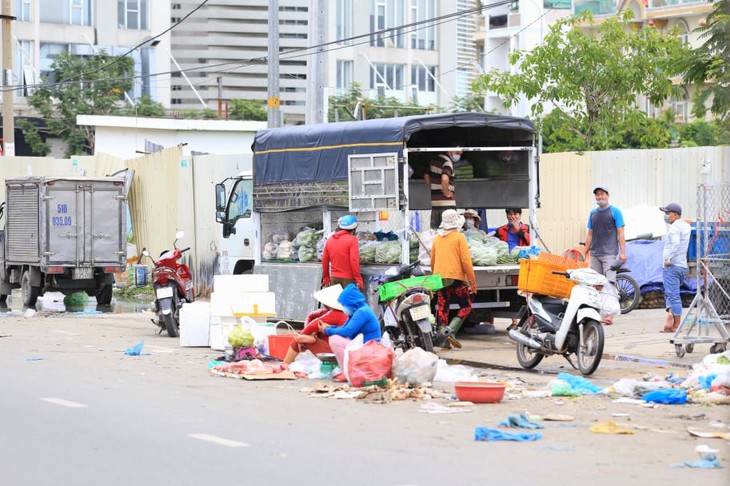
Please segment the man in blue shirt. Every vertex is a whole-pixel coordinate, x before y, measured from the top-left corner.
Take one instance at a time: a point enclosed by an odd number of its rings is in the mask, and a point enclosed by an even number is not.
[[[609,205],[609,192],[607,186],[597,186],[593,192],[597,206],[590,213],[587,226],[586,247],[590,252],[590,268],[604,275],[610,282],[615,283],[617,271],[610,269],[618,257],[623,265],[626,261],[626,248],[624,232],[625,225],[622,213],[619,208]],[[603,323],[612,325],[612,319],[608,317]]]
[[[665,302],[665,306],[667,313],[667,318],[662,332],[675,332],[679,326],[682,309],[682,303],[680,293],[680,287],[684,280],[688,269],[687,260],[687,253],[691,232],[691,226],[681,218],[682,208],[678,203],[671,203],[659,209],[665,213],[664,220],[671,226],[665,238],[665,243],[663,251],[663,278]]]

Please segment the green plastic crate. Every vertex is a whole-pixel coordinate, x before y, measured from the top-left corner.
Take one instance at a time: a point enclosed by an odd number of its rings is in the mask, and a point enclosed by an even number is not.
[[[440,273],[435,275],[421,276],[386,283],[379,288],[379,297],[381,301],[388,301],[398,296],[410,288],[415,287],[423,287],[432,290],[438,290],[444,287]]]

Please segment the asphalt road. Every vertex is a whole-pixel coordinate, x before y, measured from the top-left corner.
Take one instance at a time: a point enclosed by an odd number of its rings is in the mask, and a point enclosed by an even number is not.
[[[697,459],[693,449],[702,442],[717,448],[725,465],[730,454],[727,441],[690,438],[685,429],[689,426],[706,429],[720,421],[729,422],[728,407],[668,406],[652,409],[626,404],[613,404],[607,397],[557,398],[521,398],[494,405],[476,405],[471,412],[456,414],[419,413],[425,402],[412,400],[381,405],[351,400],[312,398],[300,390],[312,384],[310,380],[250,382],[210,376],[206,363],[220,353],[204,348],[179,348],[177,341],[157,334],[145,314],[74,315],[40,313],[30,317],[11,315],[0,318],[0,485],[166,485],[221,484],[359,485],[526,484],[663,484],[678,483],[710,485],[727,484],[727,470],[670,469],[672,463]],[[493,427],[509,414],[523,412],[571,414],[576,419],[569,423],[547,423],[541,440],[530,442],[475,442],[474,431],[477,426]],[[519,382],[529,389],[542,389],[555,376],[519,371],[481,370],[489,378]],[[633,435],[600,435],[589,432],[591,424],[612,419],[635,431]],[[122,351],[144,339],[143,356],[127,357]],[[436,387],[451,392],[452,384],[438,383]],[[433,400],[447,406],[447,399]]]

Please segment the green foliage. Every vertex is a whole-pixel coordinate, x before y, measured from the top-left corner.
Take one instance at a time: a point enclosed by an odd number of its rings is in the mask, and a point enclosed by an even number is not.
[[[165,116],[165,109],[163,105],[153,100],[150,95],[146,94],[141,96],[135,105],[126,105],[121,108],[119,114],[123,116],[132,116],[150,118],[159,118]]]
[[[673,31],[663,35],[654,28],[633,29],[631,21],[632,11],[626,10],[616,17],[608,19],[595,26],[588,12],[558,20],[550,29],[542,44],[531,51],[517,51],[510,56],[510,63],[518,67],[516,75],[494,69],[478,78],[473,85],[476,92],[495,92],[507,107],[514,106],[523,95],[531,100],[533,118],[539,121],[552,106],[561,111],[562,117],[552,128],[551,141],[557,146],[579,137],[585,150],[601,150],[621,146],[626,143],[625,137],[616,131],[616,126],[626,130],[641,130],[645,125],[645,121],[636,110],[636,95],[643,95],[656,105],[661,104],[672,95],[674,89],[671,78],[679,73],[679,63],[688,53]],[[587,31],[586,22],[595,30],[595,34]],[[651,138],[664,139],[660,133],[654,133]]]
[[[229,119],[236,120],[244,120],[267,121],[268,114],[265,101],[259,100],[254,100],[232,99],[229,104]]]
[[[380,96],[374,99],[364,97],[359,84],[353,83],[349,91],[342,95],[329,97],[329,107],[328,118],[329,122],[340,121],[349,121],[367,119],[375,119],[424,114],[441,111],[438,107],[431,105],[425,107],[411,104],[404,104],[394,97]]]
[[[710,111],[722,121],[730,121],[730,70],[728,66],[730,62],[730,0],[719,0],[715,3],[713,11],[707,16],[706,26],[695,29],[705,41],[701,46],[691,51],[691,55],[687,57],[685,67],[685,82],[698,84],[698,88],[694,103],[694,115],[699,118],[705,117],[706,104],[711,98]],[[728,125],[724,129],[727,134]]]
[[[450,110],[455,113],[466,112],[479,112],[484,113],[485,99],[483,95],[479,95],[472,93],[464,97],[454,96],[454,97],[450,106]]]
[[[96,55],[83,57],[68,53],[58,54],[51,65],[51,70],[54,74],[54,82],[45,79],[44,84],[36,89],[28,99],[28,104],[44,118],[48,133],[59,137],[66,142],[65,157],[78,154],[93,153],[94,145],[94,132],[90,128],[77,126],[75,118],[79,115],[117,115],[123,102],[124,93],[132,89],[132,79],[128,76],[133,73],[134,61],[128,57],[112,57],[103,51]],[[26,125],[24,129],[24,135],[33,139],[37,135],[37,128]],[[43,151],[41,146],[36,143],[34,150]]]
[[[690,146],[710,146],[717,145],[720,137],[720,124],[714,123],[703,120],[697,120],[691,123],[677,125],[679,132],[680,143],[682,147]]]
[[[34,156],[46,156],[50,153],[51,149],[50,145],[44,141],[36,124],[28,119],[22,118],[18,118],[16,123],[23,133],[25,141],[30,147]]]

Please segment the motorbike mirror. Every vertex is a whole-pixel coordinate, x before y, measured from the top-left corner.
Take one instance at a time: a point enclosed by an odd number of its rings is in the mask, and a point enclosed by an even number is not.
[[[176,236],[176,240],[179,239],[180,239],[184,236],[184,232],[180,230],[181,231],[177,231]]]
[[[151,256],[149,252],[150,251],[144,250],[142,251],[142,255],[146,257],[151,258]]]

